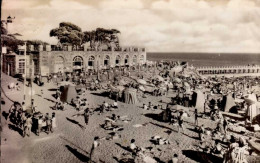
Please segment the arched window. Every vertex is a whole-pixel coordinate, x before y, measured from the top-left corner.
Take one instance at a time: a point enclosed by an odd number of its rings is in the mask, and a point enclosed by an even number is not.
[[[58,56],[55,60],[55,64],[63,64],[64,62],[64,58],[60,56]]]
[[[133,63],[136,64],[137,62],[137,56],[135,54],[133,57]]]
[[[75,56],[77,57],[74,57],[73,62],[73,70],[75,71],[79,71],[80,72],[82,70],[83,66],[83,58],[79,56]]]
[[[61,72],[63,72],[64,68],[64,58],[60,56],[59,56],[55,58],[54,63],[54,73]]]
[[[142,54],[140,57],[140,63],[143,63],[144,61],[144,56]]]
[[[95,57],[94,56],[90,56],[88,60],[88,66],[92,66],[90,67],[94,66]]]
[[[115,64],[119,64],[120,62],[121,57],[118,55],[117,54]]]
[[[125,60],[125,64],[128,64],[128,61],[129,57],[130,56],[126,55]]]
[[[104,60],[104,64],[105,66],[109,65],[109,63],[110,57],[107,55],[106,55]]]

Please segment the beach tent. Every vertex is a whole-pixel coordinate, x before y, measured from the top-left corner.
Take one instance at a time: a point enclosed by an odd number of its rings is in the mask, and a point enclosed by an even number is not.
[[[223,101],[224,99],[223,103],[225,107],[224,108],[224,112],[229,112],[229,111],[232,107],[236,106],[235,101],[235,100],[232,96],[232,94],[227,94],[229,95],[224,96]]]
[[[174,106],[170,107],[171,109],[181,111],[189,112],[189,108],[185,107],[186,106],[176,105],[172,105]]]
[[[61,95],[60,99],[63,103],[64,102],[70,103],[73,98],[76,98],[77,94],[75,87],[76,86],[70,85],[64,85],[66,86],[62,87],[61,91]]]
[[[195,98],[194,97],[196,98],[195,107],[198,111],[199,112],[204,112],[204,107],[205,99],[204,95],[200,90],[196,90],[194,93],[196,94],[191,97]],[[195,102],[195,99],[191,99],[194,100]]]
[[[254,94],[249,94],[245,96],[245,101],[248,105],[255,104],[257,102],[256,95]]]
[[[174,77],[174,76],[182,71],[183,71],[183,66],[177,66],[173,68],[171,68],[171,70],[169,72],[170,77]]]
[[[260,114],[260,110],[259,105],[257,101],[256,96],[255,94],[250,94],[246,96],[245,101],[249,106],[248,105],[247,111],[247,115],[249,118],[250,122],[252,122],[254,118],[258,116]]]
[[[136,104],[137,102],[137,96],[136,89],[128,88],[124,90],[124,102],[128,104]]]
[[[145,91],[151,93],[155,90],[155,86],[151,86],[145,85],[144,87]]]
[[[122,78],[119,82],[120,85],[127,85],[128,83],[123,79]]]
[[[252,86],[251,90],[258,94],[260,94],[260,86],[256,85],[257,86]]]
[[[251,104],[250,106],[249,104],[247,111],[247,115],[249,118],[250,122],[253,122],[253,119],[260,114],[260,109],[258,108],[257,108],[256,104]]]
[[[137,81],[136,79],[137,83],[141,84],[146,85],[147,83],[145,80],[141,79],[137,79]]]

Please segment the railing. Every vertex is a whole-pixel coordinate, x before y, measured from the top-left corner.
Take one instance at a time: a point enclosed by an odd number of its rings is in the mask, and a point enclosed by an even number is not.
[[[27,51],[60,51],[114,51],[131,52],[145,52],[145,48],[129,47],[109,48],[107,49],[97,49],[88,47],[84,47],[68,46],[70,45],[66,46],[48,45],[27,45]],[[22,51],[21,47],[20,50],[21,51]]]
[[[239,74],[244,73],[242,74],[247,73],[260,73],[260,66],[258,65],[253,65],[249,66],[231,66],[215,67],[200,67],[195,69],[201,74]]]

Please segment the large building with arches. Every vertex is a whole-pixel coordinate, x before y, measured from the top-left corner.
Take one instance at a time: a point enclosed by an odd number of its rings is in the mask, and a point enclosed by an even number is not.
[[[39,73],[44,76],[54,73],[61,72],[86,71],[84,70],[92,69],[96,70],[101,69],[107,69],[112,67],[121,66],[133,66],[142,65],[146,63],[146,52],[145,48],[140,48],[132,47],[122,48],[119,50],[104,50],[94,51],[87,48],[73,50],[73,48],[68,46],[67,48],[63,49],[58,49],[54,47],[47,45],[46,47],[38,46],[39,56]],[[35,49],[33,46],[31,49]]]

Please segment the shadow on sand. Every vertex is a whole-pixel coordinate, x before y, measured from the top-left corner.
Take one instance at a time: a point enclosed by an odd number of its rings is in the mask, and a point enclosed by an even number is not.
[[[46,100],[51,102],[56,103],[56,101],[46,98],[43,98]]]
[[[17,132],[22,136],[23,136],[23,132],[20,128],[15,126],[16,125],[10,124],[8,124],[9,129],[10,129]]]
[[[67,120],[72,123],[78,125],[81,129],[85,129],[86,128],[77,121],[72,119],[71,119],[67,117],[66,118]]]
[[[151,122],[150,123],[152,124],[159,127],[172,131],[177,132],[177,131],[172,129],[172,128],[155,123]],[[168,130],[167,132],[169,132]]]
[[[3,111],[2,114],[2,115],[5,119],[6,121],[9,115],[7,112]]]
[[[90,93],[93,95],[104,97],[109,97],[109,92],[103,92],[99,93]]]
[[[130,150],[130,148],[120,145],[122,144],[116,143],[114,143],[123,149],[129,152],[133,152]]]
[[[148,113],[147,114],[143,114],[144,116],[150,118],[154,120],[156,120],[160,122],[164,122],[163,121],[160,114]]]
[[[207,163],[222,162],[223,160],[223,159],[217,156],[207,153],[199,151],[188,150],[184,150],[182,151],[183,155],[186,155],[184,156],[188,157],[193,160],[201,163]]]
[[[75,156],[82,162],[88,162],[90,160],[89,157],[88,157],[80,152],[75,148],[70,147],[72,146],[66,145],[65,146],[73,155],[74,153],[74,157]]]
[[[49,91],[57,91],[59,89],[52,88],[50,89],[47,90]]]

